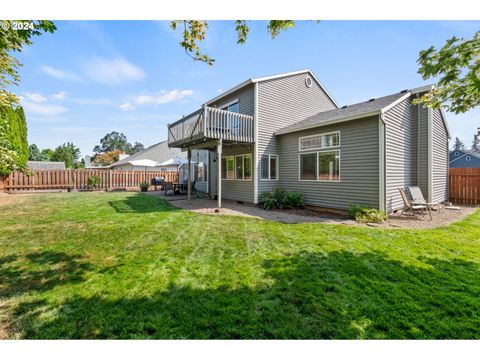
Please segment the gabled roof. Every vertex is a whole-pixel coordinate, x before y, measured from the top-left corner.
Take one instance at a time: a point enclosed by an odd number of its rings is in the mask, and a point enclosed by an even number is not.
[[[451,160],[448,162],[450,163],[454,162],[466,156],[467,155],[474,156],[474,157],[479,159],[480,161],[480,152],[473,150],[457,150],[453,149],[455,150],[450,150],[450,154],[451,154],[458,151],[459,152],[463,153],[463,155],[459,156],[458,157]]]
[[[185,157],[181,150],[176,148],[169,148],[166,140],[161,142],[150,146],[144,150],[127,157],[112,164],[108,167],[112,167],[122,165],[127,165],[128,161],[146,159],[154,161],[160,163],[174,157]]]
[[[276,135],[288,133],[321,126],[337,122],[346,121],[381,114],[382,110],[386,109],[410,96],[411,92],[401,92],[355,104],[328,111],[320,112],[303,120],[283,128],[282,128],[275,132]]]
[[[313,78],[326,94],[333,103],[334,105],[338,107],[337,103],[331,95],[321,83],[312,71],[308,69],[305,69],[297,71],[277,74],[269,76],[255,78],[251,78],[237,85],[204,103],[208,105],[246,86],[252,84],[281,78],[300,74],[304,73],[308,73]]]
[[[276,135],[284,134],[316,127],[324,126],[329,124],[363,118],[375,115],[380,115],[391,109],[402,101],[413,95],[433,90],[433,84],[420,87],[409,90],[404,90],[398,93],[393,94],[377,98],[373,98],[367,101],[346,106],[337,109],[321,112],[286,127],[282,128],[275,132]],[[443,110],[441,110],[441,116],[445,126],[449,139],[451,135]]]
[[[27,167],[32,170],[64,170],[65,168],[65,162],[61,162],[43,161],[27,161]]]

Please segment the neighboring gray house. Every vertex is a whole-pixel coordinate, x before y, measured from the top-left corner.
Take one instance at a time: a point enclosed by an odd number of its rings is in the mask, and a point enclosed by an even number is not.
[[[449,168],[480,168],[480,153],[472,150],[452,150],[449,154]]]
[[[27,167],[32,170],[38,170],[36,171],[46,170],[44,171],[51,170],[65,170],[65,164],[64,162],[44,161],[27,161]]]
[[[108,166],[108,168],[112,169],[127,170],[144,170],[144,167],[134,166],[128,163],[129,161],[146,159],[154,161],[160,163],[164,162],[172,158],[177,158],[186,159],[186,154],[181,149],[169,148],[166,140],[148,147],[144,150],[136,153],[130,156],[125,157],[118,161]],[[156,168],[152,168],[152,170],[177,171],[179,166],[173,165],[171,166],[165,166]]]
[[[432,85],[410,90],[340,108],[311,71],[303,70],[295,72],[248,80],[208,101],[197,111],[169,125],[169,146],[185,149],[208,149],[208,193],[214,197],[220,192],[223,198],[256,204],[261,201],[261,193],[279,187],[291,191],[304,192],[306,204],[320,207],[345,210],[350,202],[362,204],[391,212],[402,208],[403,204],[398,188],[418,184],[429,201],[447,201],[448,157],[449,132],[444,114],[440,111],[412,105],[412,99],[432,89]]]

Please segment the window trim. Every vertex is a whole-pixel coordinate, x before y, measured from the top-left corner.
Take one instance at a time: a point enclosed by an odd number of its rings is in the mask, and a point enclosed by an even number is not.
[[[277,154],[262,154],[260,157],[260,175],[259,180],[262,181],[279,181],[279,155]],[[268,156],[268,178],[262,178],[262,157],[264,156]],[[271,164],[271,157],[276,157],[277,161],[276,178],[277,179],[271,179],[271,174],[270,170]]]
[[[328,132],[324,133],[320,133],[306,136],[299,137],[298,140],[298,151],[305,151],[320,150],[335,149],[341,146],[341,131],[336,131]],[[318,147],[306,149],[302,149],[301,147],[301,143],[303,139],[305,139],[319,136],[334,135],[334,134],[338,134],[338,145],[327,147]]]
[[[232,155],[222,156],[220,161],[223,159],[233,158],[234,160],[234,177],[229,179],[230,178],[223,178],[220,180],[233,181],[253,181],[253,167],[254,169],[253,162],[253,155],[250,153],[242,153],[244,154],[240,154]],[[251,173],[252,175],[250,179],[238,179],[237,176],[237,165],[236,167],[237,162],[236,161],[237,157],[242,157],[242,174],[245,178],[244,159],[245,156],[250,156],[251,158]],[[227,173],[228,175],[228,170]]]
[[[232,105],[236,103],[239,103],[239,98],[237,98],[227,103],[222,104],[218,106],[218,109],[226,111],[229,111],[224,109],[224,108],[228,108],[231,104]]]
[[[305,182],[311,182],[332,183],[340,183],[342,178],[341,173],[341,149],[325,149],[320,151],[302,152],[298,154],[298,181]],[[324,153],[326,152],[338,152],[339,159],[338,163],[338,167],[339,179],[337,180],[319,180],[319,169],[320,165],[319,156],[320,153]],[[312,180],[305,179],[301,179],[301,172],[300,174],[301,168],[300,164],[301,155],[308,155],[311,154],[316,154],[317,158],[316,159],[317,163],[316,170],[316,179],[310,179]]]

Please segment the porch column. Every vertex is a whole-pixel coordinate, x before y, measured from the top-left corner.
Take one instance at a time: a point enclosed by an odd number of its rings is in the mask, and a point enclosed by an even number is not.
[[[187,151],[188,163],[187,178],[188,178],[187,182],[188,194],[188,201],[190,204],[191,200],[191,151],[190,146]]]
[[[222,180],[221,176],[222,172],[221,166],[222,162],[221,160],[222,152],[222,139],[219,139],[217,145],[217,149],[218,163],[217,170],[218,168],[217,181],[217,192],[218,208],[221,208],[221,202],[222,194],[221,190],[222,186]]]

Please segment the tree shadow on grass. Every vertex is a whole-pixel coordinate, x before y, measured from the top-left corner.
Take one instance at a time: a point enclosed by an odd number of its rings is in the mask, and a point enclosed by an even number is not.
[[[122,200],[113,201],[109,201],[109,205],[114,208],[117,213],[140,213],[161,212],[165,212],[178,211],[179,209],[174,207],[168,202],[157,197],[139,194],[129,196]]]
[[[24,338],[226,338],[275,338],[279,339],[294,338],[326,339],[339,338],[480,338],[480,288],[478,264],[462,261],[447,262],[433,259],[425,260],[422,267],[406,266],[375,253],[355,254],[347,252],[336,252],[325,256],[314,253],[302,253],[278,259],[268,260],[264,264],[266,285],[257,287],[222,287],[202,289],[174,286],[146,297],[121,297],[110,299],[100,296],[71,298],[61,303],[32,302],[20,304],[16,310],[14,326]],[[45,318],[42,313],[55,309],[55,317]]]
[[[29,254],[23,257],[12,255],[0,259],[0,298],[6,298],[34,291],[40,292],[44,292],[60,285],[69,284],[82,281],[85,273],[91,270],[92,266],[78,255],[71,255],[64,252],[48,251],[42,251]]]

